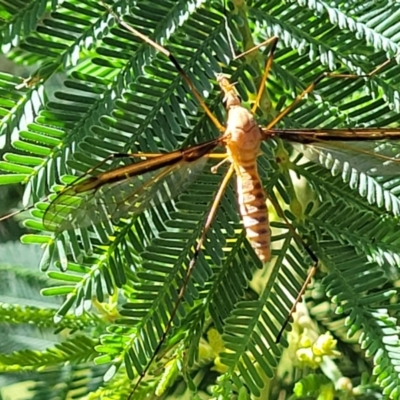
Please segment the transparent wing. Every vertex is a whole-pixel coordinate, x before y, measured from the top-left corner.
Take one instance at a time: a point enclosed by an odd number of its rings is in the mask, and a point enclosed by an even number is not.
[[[296,144],[292,143],[297,150],[305,155],[310,160],[335,171],[336,167],[338,171],[355,169],[360,172],[363,172],[370,176],[390,176],[400,174],[400,144],[392,141],[363,141],[341,142],[321,142],[323,141],[307,145]]]
[[[167,201],[175,197],[189,186],[207,162],[207,156],[191,162],[179,162],[161,169],[138,175],[130,176],[116,182],[106,183],[99,186],[96,181],[97,177],[88,177],[67,188],[57,196],[46,211],[43,220],[44,225],[49,231],[60,232],[73,228],[83,228],[110,219],[116,221],[123,216],[127,216],[139,213],[146,209]]]
[[[336,166],[339,171],[355,169],[371,176],[396,175],[400,174],[400,128],[359,128],[337,129],[296,129],[270,130],[261,128],[264,138],[279,137],[285,140],[289,140],[294,147],[312,161],[317,162],[334,171]]]

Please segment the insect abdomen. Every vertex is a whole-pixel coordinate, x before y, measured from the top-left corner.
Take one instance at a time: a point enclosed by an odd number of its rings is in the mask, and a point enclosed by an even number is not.
[[[266,204],[266,198],[257,170],[256,163],[250,165],[242,166],[237,166],[236,170],[237,176],[237,182],[238,200],[243,223],[248,238],[254,250],[261,261],[266,262],[270,260],[270,230],[268,214]]]

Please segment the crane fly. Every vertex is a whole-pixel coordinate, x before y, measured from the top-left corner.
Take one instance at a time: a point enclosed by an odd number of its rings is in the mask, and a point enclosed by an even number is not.
[[[371,175],[398,174],[400,161],[393,157],[393,140],[400,140],[400,130],[387,128],[343,129],[274,129],[275,125],[293,109],[324,77],[353,79],[361,76],[338,74],[323,74],[309,86],[287,107],[266,126],[258,126],[253,117],[260,101],[271,66],[278,39],[274,36],[264,43],[271,47],[256,101],[251,111],[243,107],[234,87],[224,75],[218,75],[217,80],[223,93],[223,101],[228,114],[226,125],[221,124],[210,110],[195,87],[174,56],[164,48],[117,18],[117,22],[170,59],[206,113],[221,133],[220,137],[202,143],[163,154],[152,154],[144,153],[113,156],[139,158],[140,161],[97,174],[97,168],[92,169],[62,190],[50,204],[43,217],[43,224],[48,230],[58,233],[69,229],[86,227],[109,219],[116,220],[131,214],[139,213],[156,203],[168,200],[180,191],[171,192],[171,188],[177,187],[182,191],[193,181],[209,159],[221,160],[218,165],[227,162],[229,166],[209,213],[202,233],[198,241],[194,256],[191,260],[174,308],[165,327],[164,332],[150,361],[141,375],[142,378],[165,340],[195,264],[196,258],[202,247],[220,201],[231,177],[236,173],[239,208],[248,239],[261,262],[270,261],[270,230],[266,205],[268,195],[264,191],[258,174],[256,161],[263,141],[280,139],[305,147],[300,150],[310,159],[322,163],[329,162],[333,153],[334,162],[347,162],[352,169],[362,167],[365,172]],[[386,62],[364,77],[372,77],[388,63]],[[212,153],[218,147],[226,147],[226,153]]]
[[[44,228],[57,233],[70,229],[86,227],[108,219],[116,220],[131,213],[137,214],[154,204],[169,200],[187,187],[204,167],[208,158],[222,159],[221,164],[228,160],[231,164],[226,176],[230,177],[236,172],[240,210],[249,240],[260,260],[266,263],[270,258],[270,235],[263,191],[257,169],[256,160],[259,155],[261,142],[273,139],[282,139],[293,144],[312,161],[322,162],[334,156],[337,161],[350,163],[351,167],[358,168],[363,164],[362,170],[370,175],[387,175],[397,173],[400,161],[392,157],[394,146],[388,142],[400,139],[400,130],[391,128],[329,129],[272,129],[284,117],[325,77],[356,79],[364,76],[324,73],[310,85],[287,107],[266,126],[258,126],[253,117],[262,96],[278,40],[275,36],[266,41],[262,45],[272,44],[257,97],[251,112],[241,105],[241,100],[234,87],[224,75],[218,73],[217,80],[224,96],[223,101],[228,114],[226,126],[222,125],[204,102],[201,96],[174,56],[170,52],[119,19],[121,25],[168,57],[182,76],[205,111],[222,135],[215,139],[196,145],[167,153],[116,154],[109,157],[146,158],[141,161],[96,174],[96,170],[105,163],[107,159],[68,186],[52,201],[43,218]],[[388,64],[388,60],[365,77],[371,77]],[[227,153],[211,153],[218,147],[226,147]],[[175,193],[169,193],[170,187],[180,187]],[[221,186],[221,196],[227,184]]]

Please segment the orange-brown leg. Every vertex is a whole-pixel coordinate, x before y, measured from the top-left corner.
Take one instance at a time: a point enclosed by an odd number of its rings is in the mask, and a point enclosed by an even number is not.
[[[376,74],[387,65],[392,61],[389,59],[369,73],[361,75],[351,74],[343,74],[327,72],[323,73],[294,99],[292,103],[283,110],[267,125],[265,129],[271,129],[284,117],[298,105],[301,100],[308,94],[312,92],[315,88],[324,78],[345,79],[349,79],[370,78]]]
[[[294,302],[292,307],[289,312],[288,316],[277,336],[276,340],[278,343],[286,327],[305,291],[315,273],[318,266],[318,259],[315,254],[296,231],[292,224],[287,219],[284,215],[283,211],[278,202],[273,200],[270,195],[268,196],[277,212],[279,216],[285,220],[289,228],[295,236],[304,247],[310,256],[314,263]],[[391,61],[387,60],[386,62],[376,68],[368,74],[364,75],[343,74],[329,73],[323,73],[302,92],[294,100],[291,104],[282,111],[266,126],[266,130],[270,129],[274,126],[294,108],[307,94],[311,93],[321,80],[327,77],[346,79],[357,79],[361,77],[371,77],[377,73]],[[271,48],[269,56],[265,64],[264,71],[257,94],[256,100],[251,110],[252,114],[255,113],[259,105],[272,64],[274,53],[276,49],[278,39],[277,37],[273,37],[243,53],[237,57],[237,58],[247,55],[252,52],[265,45],[271,44]]]
[[[137,30],[132,27],[128,24],[121,20],[113,11],[108,5],[102,2],[103,6],[107,9],[110,14],[114,16],[118,23],[131,33],[150,45],[158,51],[168,57],[172,63],[175,67],[191,90],[193,94],[196,98],[204,110],[207,115],[222,134],[225,132],[225,127],[221,124],[213,113],[205,103],[201,95],[198,91],[174,55],[165,48]]]
[[[274,55],[278,41],[278,37],[274,36],[246,51],[235,57],[237,59],[247,55],[262,47],[266,45],[271,44],[271,49],[265,65],[264,70],[255,101],[253,105],[251,111],[254,115],[259,106],[261,99],[265,89],[265,85],[272,65]]]
[[[301,243],[307,252],[314,263],[309,272],[288,314],[286,319],[277,335],[276,339],[276,343],[278,343],[290,320],[294,312],[296,311],[297,305],[301,300],[306,290],[317,270],[319,261],[315,254],[305,242],[302,237],[298,234],[291,222],[285,216],[282,208],[277,200],[267,193],[266,195],[273,205],[279,217],[283,219],[286,223],[289,229],[292,233],[295,238]]]
[[[131,397],[144,377],[162,345],[171,327],[173,319],[182,300],[189,280],[200,251],[217,210],[218,205],[229,181],[233,173],[233,167],[231,166],[226,175],[217,193],[216,198],[210,210],[200,238],[196,247],[194,256],[190,262],[185,278],[179,293],[178,298],[170,317],[166,325],[162,336],[154,352],[145,369],[141,374],[134,388],[129,397]],[[176,58],[169,51],[118,18],[108,6],[102,3],[116,19],[120,25],[170,59],[172,63],[176,68],[208,116],[221,133],[225,133],[225,128],[218,120],[205,103],[202,97],[195,87],[188,76],[185,72]],[[227,156],[223,154],[211,154],[209,158],[221,159]]]
[[[206,237],[208,231],[215,217],[220,202],[225,192],[227,186],[234,172],[233,164],[231,164],[217,192],[214,200],[206,219],[203,230],[195,249],[194,254],[190,262],[181,286],[178,296],[163,333],[150,359],[145,368],[140,375],[128,399],[129,400],[133,397],[132,396],[142,381],[164,342],[172,324],[172,322],[181,303],[185,294],[186,288]]]
[[[334,78],[347,79],[369,78],[375,75],[387,65],[391,62],[390,58],[380,65],[368,74],[361,75],[349,74],[325,73],[322,74],[295,98],[293,102],[283,110],[265,127],[265,130],[271,129],[297,105],[307,94],[311,93],[321,80],[328,77]],[[269,198],[277,211],[278,215],[286,221],[289,228],[295,236],[302,244],[312,259],[314,263],[296,299],[295,300],[286,320],[278,334],[276,340],[278,343],[292,315],[295,311],[297,306],[315,273],[318,266],[318,259],[315,254],[299,235],[291,223],[285,217],[282,209],[277,201],[273,201],[269,195]],[[276,47],[276,41],[270,39],[266,42],[268,43],[272,41],[272,47],[271,52],[266,62],[263,76],[257,97],[257,102],[252,109],[253,114],[256,110],[262,95],[272,62],[273,54]],[[252,49],[243,54],[247,54],[255,49]]]

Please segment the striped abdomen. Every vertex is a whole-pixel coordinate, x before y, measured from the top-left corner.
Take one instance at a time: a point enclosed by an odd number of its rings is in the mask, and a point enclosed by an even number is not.
[[[247,236],[251,244],[257,255],[262,262],[267,262],[270,258],[270,229],[267,209],[266,206],[266,199],[257,170],[256,162],[252,162],[245,165],[236,165],[238,201],[244,227],[245,227]]]
[[[247,236],[251,244],[257,255],[262,262],[266,262],[270,260],[270,229],[266,205],[266,197],[258,174],[256,160],[260,152],[260,144],[265,138],[253,117],[252,113],[241,105],[241,101],[234,90],[234,87],[223,76],[219,76],[218,81],[224,93],[224,100],[225,106],[228,112],[228,116],[225,134],[223,138],[226,146],[228,157],[234,166],[237,177],[237,188],[240,211]]]

